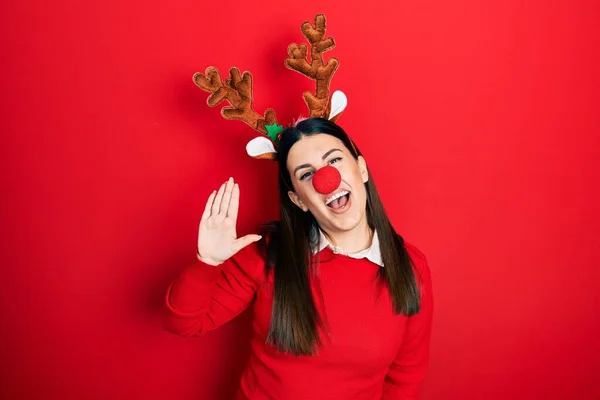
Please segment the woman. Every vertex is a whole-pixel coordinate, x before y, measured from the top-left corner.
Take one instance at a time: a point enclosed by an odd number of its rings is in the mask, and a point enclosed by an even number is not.
[[[363,157],[343,130],[332,121],[312,117],[284,130],[280,138],[278,153],[279,175],[280,221],[266,226],[262,236],[253,235],[237,238],[235,229],[239,200],[239,188],[231,178],[209,197],[200,223],[198,243],[198,263],[188,268],[169,287],[166,298],[167,312],[165,324],[170,331],[187,336],[201,335],[224,324],[252,304],[254,316],[250,358],[242,378],[237,399],[365,399],[416,399],[427,368],[433,306],[430,272],[425,256],[396,233],[387,217]]]

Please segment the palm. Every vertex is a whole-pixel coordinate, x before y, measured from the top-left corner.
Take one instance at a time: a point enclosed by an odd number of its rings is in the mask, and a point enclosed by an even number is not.
[[[198,254],[203,258],[219,263],[223,262],[232,256],[244,247],[261,238],[257,235],[249,235],[242,238],[238,239],[236,230],[237,218],[239,206],[239,186],[230,178],[227,182],[222,185],[218,191],[214,191],[210,196],[206,204],[202,218],[200,222],[198,240]]]
[[[237,238],[236,231],[236,223],[231,217],[222,217],[218,215],[215,217],[208,218],[205,223],[200,223],[198,243],[198,252],[202,255],[215,260],[224,260],[228,258],[232,255],[233,244]]]

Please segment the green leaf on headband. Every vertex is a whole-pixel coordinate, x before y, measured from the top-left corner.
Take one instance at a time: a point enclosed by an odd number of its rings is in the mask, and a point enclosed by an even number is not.
[[[277,124],[278,123],[275,123],[271,125],[264,125],[267,130],[267,136],[271,139],[273,143],[278,143],[278,134],[282,132],[283,131],[283,127],[282,126]]]

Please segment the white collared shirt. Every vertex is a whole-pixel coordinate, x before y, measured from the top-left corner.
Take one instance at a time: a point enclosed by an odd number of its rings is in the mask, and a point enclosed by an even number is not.
[[[336,254],[342,254],[348,256],[348,257],[357,259],[366,258],[373,263],[383,267],[383,261],[381,255],[377,232],[375,230],[373,237],[372,242],[370,247],[361,251],[355,253],[347,254],[340,248],[331,244],[320,228],[312,229],[311,235],[315,235],[317,229],[320,237],[318,242],[319,246],[314,246],[311,253],[316,254],[324,249],[328,247]]]

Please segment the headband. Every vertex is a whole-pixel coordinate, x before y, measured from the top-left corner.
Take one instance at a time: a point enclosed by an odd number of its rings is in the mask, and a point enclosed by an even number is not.
[[[232,66],[229,76],[223,81],[217,68],[211,66],[205,69],[205,73],[194,73],[193,78],[194,83],[204,91],[211,93],[207,100],[209,106],[213,108],[225,100],[230,104],[221,109],[221,115],[227,120],[241,120],[262,134],[247,143],[246,150],[251,157],[259,159],[275,160],[280,137],[283,127],[277,123],[276,115],[274,109],[267,109],[263,116],[253,109],[253,81],[251,73],[247,71],[241,74],[238,68]],[[310,47],[310,63],[307,58],[309,51],[306,44],[298,45],[294,43],[290,44],[287,49],[289,56],[285,61],[285,66],[289,69],[296,71],[315,81],[316,85],[315,93],[307,91],[302,94],[309,111],[309,116],[325,118],[335,122],[347,106],[347,98],[343,92],[337,91],[329,98],[331,80],[339,65],[339,61],[335,58],[331,58],[325,62],[322,55],[335,47],[334,39],[326,36],[326,20],[323,14],[315,15],[314,26],[309,22],[304,22],[301,26],[301,30]]]

